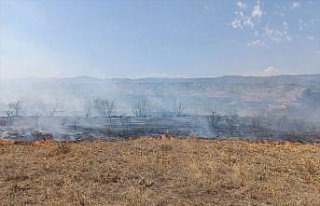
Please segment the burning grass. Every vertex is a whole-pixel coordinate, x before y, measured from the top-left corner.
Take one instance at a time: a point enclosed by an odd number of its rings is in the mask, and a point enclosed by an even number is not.
[[[237,140],[212,141],[196,139],[176,139],[164,138],[160,139],[146,138],[125,141],[107,142],[98,141],[74,143],[59,142],[42,142],[35,144],[0,143],[0,205],[320,205],[320,145],[316,144],[283,143],[271,142],[252,142]]]

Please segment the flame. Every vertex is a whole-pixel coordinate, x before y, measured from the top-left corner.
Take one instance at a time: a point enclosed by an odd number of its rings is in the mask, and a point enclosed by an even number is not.
[[[14,140],[0,139],[0,144],[8,145],[12,145],[16,143],[15,142]]]
[[[43,143],[44,146],[47,146],[51,144],[51,141],[47,138],[46,137]]]
[[[47,138],[45,138],[45,139],[41,141],[42,140],[37,140],[33,141],[31,145],[34,146],[39,146],[37,147],[42,146],[47,146],[51,144],[51,141]]]
[[[32,142],[32,146],[41,146],[42,145],[40,141],[38,140]]]

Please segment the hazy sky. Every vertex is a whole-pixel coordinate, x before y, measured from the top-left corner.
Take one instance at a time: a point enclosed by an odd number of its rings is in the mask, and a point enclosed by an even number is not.
[[[35,77],[64,77],[84,75],[103,78],[124,77],[136,78],[141,77],[212,77],[224,75],[259,75],[320,73],[320,0],[288,1],[284,0],[238,1],[214,0],[210,1],[190,0],[181,0],[165,1],[161,0],[145,1],[124,0],[116,1],[91,1],[66,0],[50,1],[24,1],[0,0],[0,78]]]

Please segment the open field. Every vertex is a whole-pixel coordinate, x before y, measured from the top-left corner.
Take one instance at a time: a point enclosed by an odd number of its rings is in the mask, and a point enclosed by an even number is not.
[[[242,140],[206,140],[198,139],[140,138],[123,141],[85,141],[77,143],[37,142],[33,144],[11,144],[11,142],[0,142],[0,205],[320,205],[320,144],[312,144],[265,142],[250,142]]]

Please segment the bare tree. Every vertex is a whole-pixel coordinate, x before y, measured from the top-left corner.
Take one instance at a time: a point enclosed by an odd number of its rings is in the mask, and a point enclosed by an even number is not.
[[[120,116],[120,121],[122,125],[122,126],[126,126],[128,124],[129,120],[129,115],[128,117],[126,113],[125,113],[121,115]]]
[[[212,113],[208,118],[210,125],[213,129],[217,129],[218,127],[218,125],[222,118],[218,113],[214,112],[212,112]]]
[[[177,117],[181,117],[182,116],[185,109],[185,106],[180,102],[176,103],[175,101],[174,103],[174,112]]]
[[[250,130],[254,135],[255,136],[259,136],[263,130],[264,129],[263,126],[263,117],[259,115],[255,115],[257,116],[254,116],[250,118],[251,124],[248,126],[250,126]]]
[[[140,98],[136,103],[132,105],[132,109],[133,113],[136,117],[145,117],[147,114],[147,100],[144,98]]]
[[[80,119],[79,121],[80,118],[76,116],[71,120],[71,126],[70,124],[71,128],[76,129],[79,127]]]
[[[276,130],[279,131],[284,131],[288,125],[288,121],[289,121],[287,116],[281,116],[277,118],[272,119],[274,120],[272,121],[275,122],[276,126]]]
[[[104,99],[96,98],[98,99],[94,99],[93,102],[94,107],[99,115],[103,117],[106,117],[111,119],[112,115],[114,112],[114,102],[112,101],[106,100],[108,99]]]
[[[8,120],[7,122],[4,118],[3,120],[0,116],[0,126],[6,126],[8,124]]]
[[[21,103],[20,99],[19,101],[18,99],[17,101],[9,103],[8,106],[8,110],[6,112],[7,116],[13,118],[18,117],[20,114],[22,108]]]
[[[250,118],[251,122],[251,127],[255,129],[261,129],[262,127],[262,121],[263,123],[262,119],[263,120],[261,116],[254,116]]]
[[[35,124],[35,128],[38,128],[39,126],[39,122],[41,115],[39,112],[37,112],[34,114]]]
[[[91,116],[92,114],[93,105],[91,101],[86,101],[83,105],[83,109],[85,114],[85,118],[86,116],[87,118]]]
[[[114,102],[113,101],[109,101],[109,104],[107,104],[107,117],[110,118],[111,118],[114,112]]]
[[[237,113],[233,113],[235,114],[230,115],[226,120],[228,127],[229,125],[229,130],[231,133],[231,135],[239,135],[240,131],[240,118],[238,114]]]
[[[59,101],[55,101],[51,106],[50,104],[49,115],[50,116],[54,116],[58,113],[62,113],[63,111],[63,104]]]

